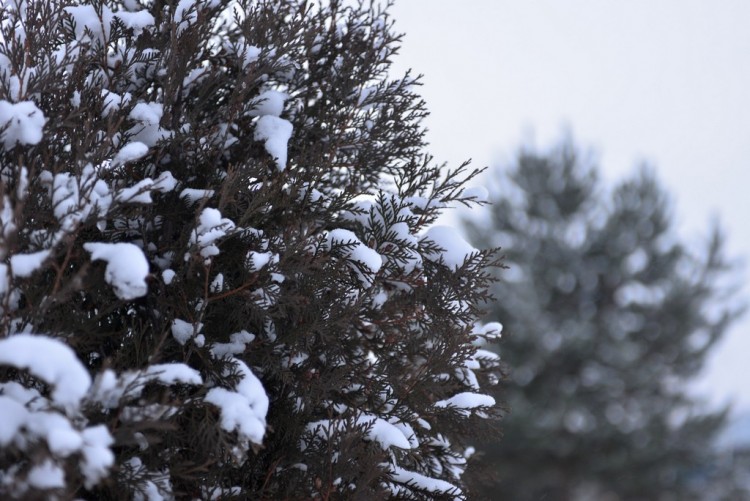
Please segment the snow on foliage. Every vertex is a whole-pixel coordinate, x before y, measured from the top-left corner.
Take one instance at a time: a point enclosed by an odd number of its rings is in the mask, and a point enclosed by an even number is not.
[[[214,343],[211,347],[211,352],[214,357],[220,358],[229,355],[236,355],[244,352],[248,344],[252,342],[256,337],[244,330],[239,332],[231,334],[229,343]]]
[[[135,141],[129,143],[121,148],[113,159],[111,165],[115,167],[126,164],[126,163],[138,160],[145,156],[148,152],[148,146],[141,142]]]
[[[91,260],[103,260],[107,262],[105,273],[105,279],[112,287],[118,298],[125,300],[130,300],[144,296],[147,292],[146,278],[149,273],[149,264],[141,249],[130,243],[97,243],[89,242],[83,246],[91,255]]]
[[[425,475],[396,466],[392,470],[391,475],[393,479],[401,484],[410,486],[431,496],[441,495],[450,497],[454,499],[466,499],[461,489],[455,485],[440,479],[429,477]],[[411,490],[399,486],[394,488],[393,494],[409,496]]]
[[[468,392],[462,392],[447,399],[436,402],[434,405],[439,408],[454,408],[461,412],[483,407],[493,407],[496,403],[493,397],[486,395]]]
[[[274,90],[269,90],[261,93],[254,101],[253,108],[247,113],[251,116],[260,116],[271,115],[277,117],[281,115],[284,109],[284,104],[288,96],[281,92]]]
[[[213,190],[186,188],[180,192],[180,198],[185,200],[190,206],[204,199],[208,199],[215,195]]]
[[[80,428],[81,420],[68,418],[79,415],[81,402],[88,394],[92,381],[89,373],[71,348],[61,341],[44,336],[25,334],[17,334],[0,341],[0,364],[10,366],[25,371],[47,384],[51,389],[49,402],[37,391],[12,382],[0,383],[0,415],[4,416],[0,423],[0,445],[21,450],[28,448],[37,442],[43,441],[54,456],[33,465],[25,477],[17,476],[20,472],[12,467],[2,473],[3,481],[12,487],[10,494],[15,497],[24,497],[29,489],[45,490],[65,487],[64,471],[61,464],[75,453],[80,453],[82,457],[79,467],[86,485],[95,485],[107,474],[114,463],[114,456],[110,448],[113,440],[107,428],[100,425]]]
[[[199,224],[194,230],[190,238],[190,243],[198,246],[200,255],[204,258],[206,262],[210,261],[211,257],[218,255],[220,251],[216,245],[216,241],[225,237],[228,232],[232,231],[235,227],[234,223],[230,220],[226,218],[222,218],[221,213],[216,208],[204,208],[199,217]]]
[[[32,145],[37,144],[42,140],[43,134],[42,130],[47,120],[44,115],[34,102],[28,101],[13,103],[0,99],[0,139],[6,149],[13,149],[17,144],[24,145]]]
[[[343,253],[346,259],[350,261],[350,265],[360,281],[366,287],[372,285],[374,276],[380,270],[382,263],[382,258],[375,250],[371,249],[361,242],[354,233],[349,230],[339,228],[328,232],[326,238],[326,243],[329,248],[333,248],[339,246],[343,248]]]
[[[246,448],[248,441],[259,445],[263,443],[266,427],[266,417],[269,405],[269,400],[262,384],[245,363],[238,359],[232,357],[231,362],[239,373],[240,378],[233,391],[222,388],[213,388],[205,395],[205,401],[220,408],[221,426],[228,432],[236,431],[240,439],[240,444]]]
[[[160,123],[163,115],[163,106],[161,103],[149,102],[140,102],[134,106],[128,117],[136,123],[128,132],[131,136],[134,142],[139,142],[148,147],[152,147],[159,141],[168,138],[172,133],[160,127]]]
[[[400,428],[379,417],[364,413],[358,416],[353,422],[355,426],[359,426],[365,429],[365,436],[367,440],[377,442],[380,447],[384,450],[394,447],[401,449],[411,449],[412,446]],[[321,439],[326,440],[334,432],[341,432],[347,429],[347,421],[344,419],[326,419],[313,422],[307,424],[307,432]],[[302,441],[301,447],[306,449],[306,442]]]
[[[92,5],[81,5],[77,6],[71,6],[64,9],[72,18],[75,29],[76,38],[81,41],[94,41],[104,44],[109,36],[112,20],[112,11],[106,6],[104,6],[101,17],[97,12],[96,8]]]
[[[14,276],[23,277],[28,277],[36,271],[42,268],[43,264],[50,254],[50,250],[43,250],[27,254],[16,254],[10,257],[10,261],[12,272]]]
[[[435,252],[432,252],[426,257],[434,261],[442,260],[449,267],[455,269],[459,268],[469,257],[478,251],[462,238],[455,228],[444,226],[432,226],[426,233],[426,237],[437,245],[441,249]]]
[[[58,340],[48,337],[25,334],[20,334],[0,340],[0,364],[9,365],[28,372],[53,387],[51,394],[53,402],[64,407],[77,405],[87,392],[91,383],[91,378],[88,372],[78,359],[74,351],[64,343]]]
[[[293,127],[289,121],[270,114],[259,117],[253,134],[256,141],[264,141],[265,149],[274,159],[279,170],[282,171],[287,167],[287,150],[288,142],[292,135]],[[267,108],[273,106],[262,103],[260,106]]]
[[[180,319],[176,319],[172,321],[171,330],[172,335],[176,341],[182,345],[184,345],[199,332],[203,329],[203,324],[199,322],[195,324],[190,323]]]
[[[424,150],[424,104],[416,92],[418,78],[387,73],[399,41],[386,10],[371,3],[224,0],[27,2],[11,0],[0,9],[0,203],[0,447],[0,499],[180,499],[186,497],[261,499],[358,499],[462,497],[467,448],[478,434],[492,433],[497,412],[489,401],[498,361],[477,349],[492,333],[474,325],[491,279],[485,268],[499,264],[494,251],[476,251],[434,225],[443,207],[478,202],[481,194],[463,190],[479,172],[465,166],[442,168]],[[464,393],[487,396],[480,406],[453,406]]]

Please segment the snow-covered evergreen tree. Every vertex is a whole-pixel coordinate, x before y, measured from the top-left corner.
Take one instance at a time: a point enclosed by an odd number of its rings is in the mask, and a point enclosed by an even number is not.
[[[492,394],[498,357],[475,346],[497,334],[499,325],[475,325],[497,259],[493,251],[476,251],[449,228],[433,225],[443,208],[483,202],[462,186],[477,173],[464,166],[447,171],[425,154],[421,119],[427,114],[411,75],[390,79],[387,70],[399,44],[386,10],[366,2],[283,0],[7,0],[0,8],[0,382],[0,498],[66,499],[462,499],[466,491],[462,478],[473,437],[493,429],[498,412]]]
[[[615,500],[705,499],[709,483],[723,477],[713,456],[715,436],[723,425],[725,414],[706,411],[688,392],[685,382],[699,374],[708,352],[727,330],[737,311],[727,288],[735,269],[725,261],[720,234],[714,231],[705,249],[692,250],[676,236],[666,193],[647,168],[608,191],[598,182],[595,165],[568,141],[547,154],[523,150],[512,167],[495,181],[499,192],[488,225],[466,221],[474,243],[502,245],[508,266],[494,292],[500,299],[490,316],[503,322],[507,332],[499,351],[511,370],[506,396],[511,413],[503,419],[503,440],[486,451],[486,461],[499,477],[503,499],[522,500],[610,499]]]

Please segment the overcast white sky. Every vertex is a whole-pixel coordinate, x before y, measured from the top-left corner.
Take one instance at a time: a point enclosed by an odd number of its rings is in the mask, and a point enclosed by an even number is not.
[[[432,115],[428,120],[430,151],[439,159],[455,164],[470,157],[481,166],[507,162],[520,144],[533,140],[542,149],[555,143],[567,126],[579,144],[597,151],[604,177],[610,182],[631,172],[636,163],[646,160],[657,166],[660,178],[672,194],[682,234],[695,241],[705,234],[711,216],[718,215],[729,233],[729,252],[738,257],[750,256],[750,28],[750,1],[744,0],[564,0],[399,0],[392,11],[398,31],[406,33],[396,71],[412,68],[425,76],[422,91]],[[750,411],[750,319],[746,318],[715,351],[698,387],[716,403],[735,397],[737,411]]]

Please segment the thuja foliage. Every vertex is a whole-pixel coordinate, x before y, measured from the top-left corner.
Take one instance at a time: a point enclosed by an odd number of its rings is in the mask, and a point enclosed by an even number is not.
[[[474,242],[504,246],[509,269],[494,290],[503,299],[493,306],[492,316],[502,321],[508,331],[500,350],[511,371],[506,396],[511,412],[503,421],[503,441],[485,449],[487,463],[498,473],[502,495],[514,500],[621,499],[737,499],[714,453],[715,438],[725,423],[725,412],[709,412],[688,391],[686,382],[700,373],[706,357],[739,313],[731,287],[737,272],[724,255],[721,233],[714,231],[703,245],[689,246],[676,235],[667,194],[647,168],[609,189],[598,181],[596,164],[568,141],[545,154],[525,149],[498,182],[498,203],[492,207],[490,227],[466,221]]]
[[[369,3],[291,0],[135,0],[82,2],[9,0],[0,12],[0,165],[2,200],[0,215],[0,497],[64,499],[464,499],[467,447],[493,429],[498,412],[492,393],[498,357],[476,346],[497,334],[498,326],[474,324],[492,280],[488,267],[499,264],[494,251],[476,251],[446,228],[433,225],[444,207],[484,203],[462,187],[478,173],[465,165],[451,170],[438,165],[426,154],[421,122],[427,112],[411,75],[393,79],[387,72],[399,42],[386,9]]]

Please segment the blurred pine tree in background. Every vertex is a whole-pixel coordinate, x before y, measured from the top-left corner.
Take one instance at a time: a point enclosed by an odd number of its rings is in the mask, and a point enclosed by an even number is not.
[[[499,189],[491,213],[490,232],[485,221],[465,220],[470,239],[477,247],[502,246],[508,265],[494,291],[498,300],[490,318],[506,325],[500,355],[511,371],[506,397],[512,411],[504,418],[502,442],[485,448],[485,467],[498,475],[503,489],[497,491],[487,482],[486,498],[518,500],[737,499],[737,493],[717,463],[712,446],[727,417],[725,411],[708,411],[687,392],[685,382],[699,373],[708,353],[742,311],[733,301],[733,290],[727,283],[737,269],[726,260],[720,229],[712,229],[705,247],[695,252],[676,236],[668,196],[647,167],[609,190],[599,182],[595,164],[568,140],[546,154],[522,150],[515,164],[495,182]]]

